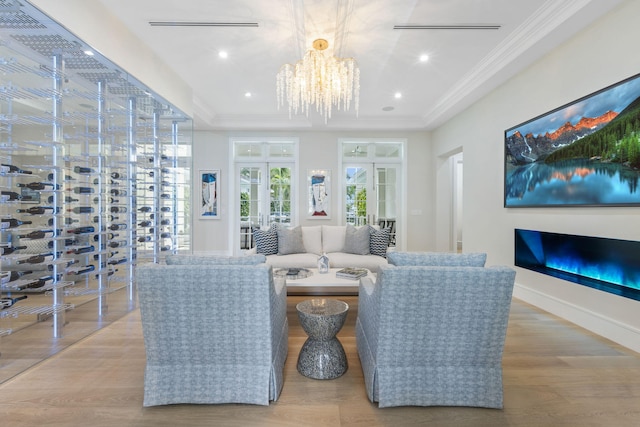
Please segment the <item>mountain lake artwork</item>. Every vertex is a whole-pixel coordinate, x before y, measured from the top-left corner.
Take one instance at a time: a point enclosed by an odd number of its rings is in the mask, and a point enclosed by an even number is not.
[[[505,207],[601,206],[640,206],[640,78],[640,74],[526,122],[505,131]]]

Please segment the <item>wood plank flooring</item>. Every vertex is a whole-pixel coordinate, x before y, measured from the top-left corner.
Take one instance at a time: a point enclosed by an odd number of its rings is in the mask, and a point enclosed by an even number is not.
[[[297,355],[306,337],[298,322],[294,305],[306,297],[290,296],[287,301],[290,326],[289,354],[285,370],[285,383],[280,399],[267,407],[248,405],[178,405],[142,408],[145,357],[138,309],[121,319],[0,385],[0,426],[261,426],[481,426],[602,426],[613,427],[640,426],[640,355],[517,300],[513,302],[503,363],[504,375],[505,408],[501,410],[470,408],[427,407],[378,408],[367,400],[355,344],[354,328],[357,311],[357,296],[336,297],[349,303],[350,311],[345,326],[338,335],[347,353],[349,368],[345,375],[335,380],[314,380],[303,377],[296,370]]]

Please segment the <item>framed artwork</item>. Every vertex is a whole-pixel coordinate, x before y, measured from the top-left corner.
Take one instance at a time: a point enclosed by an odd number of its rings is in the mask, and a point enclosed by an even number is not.
[[[220,214],[219,198],[220,196],[220,170],[200,170],[201,195],[200,212],[200,219],[220,219]]]
[[[330,219],[331,209],[331,197],[330,170],[308,170],[308,219]]]
[[[640,102],[640,74],[638,74],[506,130],[504,134],[504,206],[508,208],[517,207],[623,206],[640,206]]]

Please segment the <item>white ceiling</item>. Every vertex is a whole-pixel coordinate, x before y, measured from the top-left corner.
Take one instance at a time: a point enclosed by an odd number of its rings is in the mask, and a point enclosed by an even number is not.
[[[98,0],[173,69],[193,88],[195,129],[432,129],[457,113],[618,4],[619,0],[232,0]],[[352,105],[350,112],[335,111],[328,123],[314,110],[308,118],[301,114],[290,119],[286,108],[277,109],[276,90],[276,75],[282,64],[297,62],[317,37],[329,40],[329,52],[338,56],[357,58],[361,74],[360,110],[357,118]],[[433,25],[454,24],[499,24],[499,30],[396,30],[393,26],[405,24]],[[213,27],[151,26],[150,21],[219,22],[256,22],[258,27]],[[430,58],[425,64],[417,60],[421,54],[428,54]],[[228,59],[218,58],[221,50],[228,51]],[[402,99],[394,99],[395,92],[402,92]],[[384,107],[393,107],[393,111],[383,111]]]

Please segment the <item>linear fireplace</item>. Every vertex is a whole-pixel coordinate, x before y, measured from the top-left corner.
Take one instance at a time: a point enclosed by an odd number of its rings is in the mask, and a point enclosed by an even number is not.
[[[640,301],[640,242],[623,240],[553,233],[519,229],[515,229],[515,265],[527,269],[625,297]]]

